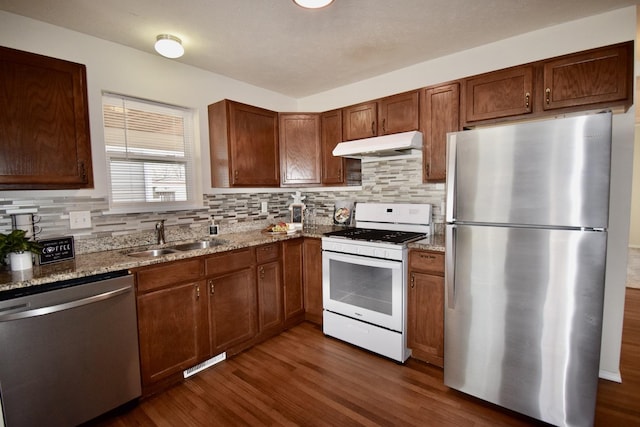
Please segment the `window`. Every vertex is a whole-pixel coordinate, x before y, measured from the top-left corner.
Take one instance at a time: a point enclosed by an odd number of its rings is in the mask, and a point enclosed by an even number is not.
[[[193,111],[188,109],[104,92],[103,101],[104,131],[109,181],[109,195],[111,208],[134,208],[143,210],[152,206],[156,208],[186,207],[195,205],[194,170],[193,144],[194,145]]]

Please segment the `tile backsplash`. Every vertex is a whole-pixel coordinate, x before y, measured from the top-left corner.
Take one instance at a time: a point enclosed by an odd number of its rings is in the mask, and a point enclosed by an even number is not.
[[[211,194],[203,194],[203,209],[145,213],[110,214],[106,198],[80,197],[47,197],[29,198],[27,191],[21,199],[3,197],[0,192],[0,232],[5,233],[11,231],[11,214],[32,213],[39,216],[40,238],[74,235],[78,254],[154,243],[154,225],[160,219],[166,219],[167,241],[183,240],[201,237],[207,234],[209,219],[211,215],[219,225],[221,234],[251,228],[258,228],[278,220],[286,220],[290,217],[288,207],[292,200],[292,190],[284,189],[280,192],[267,192]],[[444,222],[444,184],[423,184],[421,176],[422,163],[419,157],[396,159],[362,163],[362,186],[351,189],[341,187],[338,192],[328,188],[300,189],[305,198],[304,203],[315,209],[317,222],[330,224],[335,202],[341,200],[360,202],[432,203],[435,224]],[[69,229],[69,215],[70,211],[91,211],[91,229]],[[268,213],[261,213],[262,202],[267,202]]]

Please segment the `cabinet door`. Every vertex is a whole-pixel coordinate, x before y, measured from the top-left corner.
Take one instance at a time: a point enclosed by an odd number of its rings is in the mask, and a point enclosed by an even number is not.
[[[281,113],[279,118],[280,150],[282,185],[321,184],[321,154],[320,127],[320,114],[297,114]]]
[[[489,73],[470,78],[465,80],[465,121],[470,122],[518,115],[531,113],[533,102],[533,66],[520,66]]]
[[[459,82],[440,86],[428,88],[423,91],[422,109],[422,124],[424,140],[423,145],[423,163],[424,167],[423,182],[432,181],[444,181],[446,177],[446,148],[447,132],[459,131],[459,107],[460,103],[459,94]]]
[[[211,342],[212,354],[219,354],[234,345],[239,344],[252,338],[256,335],[257,327],[256,315],[257,311],[256,282],[253,268],[249,267],[238,271],[208,279],[207,283],[210,301],[209,308]]]
[[[544,62],[543,82],[544,94],[543,108],[547,110],[593,104],[631,100],[632,73],[629,72],[632,53],[628,45],[599,49],[567,56]]]
[[[378,134],[383,135],[418,130],[419,126],[419,91],[413,91],[411,92],[403,93],[383,98],[379,102],[379,107]]]
[[[283,306],[282,302],[283,298],[282,276],[279,260],[264,264],[257,265],[258,295],[258,311],[259,329],[260,333],[281,329],[283,325]]]
[[[142,383],[145,388],[157,381],[195,365],[206,359],[209,354],[207,322],[207,304],[206,286],[204,282],[195,282],[170,287],[137,296],[139,339]]]
[[[288,327],[304,319],[304,301],[302,269],[302,238],[283,241],[283,265],[284,287],[284,308],[285,324]]]
[[[279,186],[278,116],[276,112],[228,100],[223,100],[208,106],[211,173],[211,185],[215,187],[252,186]]]
[[[321,135],[322,157],[322,184],[344,184],[345,180],[344,158],[333,156],[332,152],[338,143],[342,142],[342,110],[334,110],[321,114]]]
[[[322,298],[322,259],[321,240],[312,238],[304,238],[303,245],[303,272],[304,294],[305,319],[318,324],[322,324],[323,305]]]
[[[7,48],[0,46],[0,103],[2,110],[0,117],[0,190],[23,189],[62,189],[93,188],[93,181],[86,78],[86,69],[84,65]]]
[[[343,130],[343,140],[353,140],[377,136],[377,102],[373,101],[342,108]]]
[[[407,335],[408,347],[412,349],[412,354],[417,358],[441,367],[443,366],[444,333],[444,277],[414,271],[410,271],[410,276],[408,298],[408,331]]]

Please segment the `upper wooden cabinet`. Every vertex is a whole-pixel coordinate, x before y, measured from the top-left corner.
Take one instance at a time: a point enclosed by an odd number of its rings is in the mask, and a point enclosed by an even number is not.
[[[484,74],[466,79],[465,84],[465,92],[466,98],[464,106],[466,114],[466,121],[470,122],[526,114],[532,111],[533,82],[534,66],[520,66]]]
[[[278,114],[272,111],[228,100],[223,100],[208,106],[209,120],[210,154],[211,166],[211,179],[213,187],[246,187],[250,186],[263,187],[279,186]]]
[[[377,102],[373,101],[342,108],[342,117],[343,123],[342,127],[343,133],[343,140],[353,140],[371,137],[377,135]]]
[[[93,187],[93,179],[86,79],[86,66],[79,64],[7,48],[0,46],[0,103],[2,110],[0,114],[0,190],[23,189],[72,189]]]
[[[321,168],[322,160],[320,115],[316,113],[280,113],[279,118],[279,124],[280,162],[282,174],[282,186],[295,185],[321,185]]]
[[[419,129],[419,91],[412,91],[383,98],[378,102],[378,135],[383,135],[411,131]]]
[[[338,143],[342,142],[342,110],[338,109],[322,113],[320,117],[321,123],[321,139],[322,161],[322,183],[330,185],[339,185],[345,183],[345,158],[333,156],[332,152]]]
[[[421,128],[423,135],[423,182],[444,181],[446,177],[446,149],[447,133],[460,130],[459,115],[459,102],[460,98],[459,89],[460,83],[454,83],[426,88],[422,92]]]
[[[553,58],[471,77],[464,80],[461,103],[464,116],[462,121],[464,125],[472,126],[482,122],[492,122],[526,115],[535,118],[563,112],[572,112],[593,109],[622,107],[627,110],[633,103],[633,43],[632,41]]]
[[[353,140],[389,134],[415,130],[419,129],[419,91],[412,91],[346,107],[342,109],[343,123],[343,140]]]
[[[628,76],[633,73],[632,68],[633,53],[632,42],[607,48],[598,49],[561,57],[543,62],[543,76],[544,100],[541,104],[545,110],[605,103],[612,105],[628,102],[632,97],[632,81]]]

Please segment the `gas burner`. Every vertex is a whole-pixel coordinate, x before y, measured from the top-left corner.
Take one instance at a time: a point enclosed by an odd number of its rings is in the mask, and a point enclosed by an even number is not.
[[[324,236],[329,237],[337,237],[352,240],[374,242],[378,242],[398,244],[403,244],[424,238],[426,235],[425,233],[401,231],[389,230],[383,230],[363,228],[349,228],[341,230],[325,233]]]

